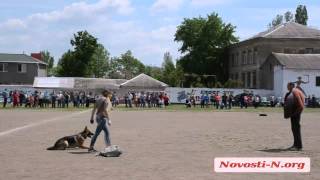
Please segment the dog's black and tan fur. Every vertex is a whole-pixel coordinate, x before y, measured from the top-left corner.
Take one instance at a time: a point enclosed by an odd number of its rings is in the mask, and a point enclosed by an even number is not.
[[[62,138],[58,139],[54,145],[54,146],[47,148],[47,150],[64,150],[68,148],[80,148],[87,149],[89,148],[84,146],[84,142],[87,137],[91,138],[93,134],[86,126],[85,129],[81,132],[75,135],[67,136],[66,136]]]

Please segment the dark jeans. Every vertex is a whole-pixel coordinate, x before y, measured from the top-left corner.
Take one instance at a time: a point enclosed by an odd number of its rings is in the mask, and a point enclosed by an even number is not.
[[[302,148],[302,144],[301,135],[300,125],[301,113],[299,113],[291,117],[291,127],[293,134],[294,140],[294,144],[293,146],[297,148]]]
[[[108,146],[112,145],[111,144],[110,140],[109,133],[108,129],[107,124],[106,125],[108,119],[104,117],[100,117],[98,116],[96,117],[97,127],[95,133],[91,140],[90,147],[93,147],[95,143],[97,138],[101,132],[102,131],[104,131],[105,137],[105,144]]]
[[[4,98],[3,107],[4,109],[6,106],[7,102],[7,98]]]

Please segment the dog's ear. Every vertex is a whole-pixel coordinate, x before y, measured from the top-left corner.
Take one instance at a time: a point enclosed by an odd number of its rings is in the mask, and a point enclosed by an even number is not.
[[[88,129],[86,125],[85,128],[86,131]]]

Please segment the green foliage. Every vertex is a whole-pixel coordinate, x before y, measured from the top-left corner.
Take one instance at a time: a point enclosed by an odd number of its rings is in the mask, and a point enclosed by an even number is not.
[[[76,77],[76,75],[74,69],[74,65],[76,62],[73,52],[70,50],[69,50],[65,53],[64,53],[58,63],[57,68],[57,76],[72,77]]]
[[[52,69],[53,69],[54,63],[54,58],[51,56],[49,51],[47,50],[43,51],[40,51],[42,57],[44,62],[45,62],[49,65],[47,66],[48,70],[48,76],[50,76],[54,75],[54,73]]]
[[[288,11],[284,14],[284,18],[286,22],[292,22],[293,20],[293,16],[292,12]]]
[[[130,79],[144,72],[145,68],[144,64],[139,61],[138,59],[133,56],[131,51],[129,50],[125,53],[120,55],[122,56],[118,57],[115,57],[111,59],[110,66],[110,70],[111,68],[109,75],[110,78],[119,78]]]
[[[218,81],[219,82],[215,83],[215,88],[223,88],[223,85]]]
[[[178,81],[176,74],[176,68],[173,62],[172,57],[169,52],[166,52],[164,55],[164,60],[162,64],[163,74],[163,76],[162,81],[169,85],[169,86],[173,87],[177,85],[177,81]]]
[[[205,18],[201,17],[189,19],[184,19],[181,25],[178,26],[177,31],[175,35],[175,41],[179,42],[182,44],[179,50],[184,55],[179,59],[177,63],[183,68],[184,73],[194,73],[200,75],[217,75],[218,79],[225,82],[227,76],[226,72],[225,67],[227,67],[227,63],[225,55],[225,51],[228,46],[236,42],[238,42],[238,38],[234,36],[235,28],[233,25],[224,23],[220,17],[216,13],[212,13]],[[190,78],[186,78],[183,86],[191,86],[192,82]],[[200,79],[201,83],[196,84],[203,84],[208,85],[208,81],[204,79]]]
[[[299,5],[296,10],[295,18],[295,22],[296,22],[303,25],[307,25],[308,17],[307,9],[305,5]]]
[[[281,24],[284,22],[292,22],[293,20],[293,16],[292,12],[288,11],[283,14],[285,15],[279,15],[281,14],[276,15],[276,16],[272,21],[272,22],[267,25],[269,26],[267,27],[272,28]]]
[[[94,53],[92,57],[92,59],[89,63],[90,69],[90,73],[93,77],[97,78],[101,78],[106,76],[106,72],[108,71],[109,67],[110,55],[108,51],[106,50],[102,44],[98,44],[97,48],[96,48]]]
[[[283,15],[278,15],[280,14],[276,15],[276,17],[271,21],[273,22],[269,23],[269,26],[268,24],[269,28],[271,28],[277,26],[283,23],[283,19],[284,19]]]
[[[91,35],[86,31],[80,31],[80,32],[75,33],[73,38],[70,42],[73,48],[73,51],[69,50],[68,52],[63,55],[58,64],[59,64],[58,72],[60,76],[81,77],[90,77],[91,75],[92,70],[92,66],[90,66],[91,61],[93,61],[93,56],[95,53],[98,46],[97,39]]]
[[[230,79],[224,83],[223,87],[226,88],[234,88],[241,87],[242,86],[242,82],[237,80],[232,80]]]
[[[163,78],[163,73],[162,68],[154,66],[145,66],[145,71],[144,73],[160,81],[163,81],[164,83]]]

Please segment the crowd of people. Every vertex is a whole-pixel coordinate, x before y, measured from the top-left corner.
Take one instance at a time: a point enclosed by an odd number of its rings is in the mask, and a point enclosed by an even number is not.
[[[49,91],[36,91],[38,90],[31,91],[13,90],[9,91],[6,89],[0,93],[0,99],[4,108],[9,104],[13,107],[20,107],[22,106],[32,108],[38,107],[43,108],[68,108],[71,103],[75,107],[90,107],[90,104],[94,102],[97,97],[91,92],[87,93],[83,91],[57,91],[53,90]],[[280,97],[277,98],[273,96],[268,97],[262,97],[258,95],[250,93],[244,93],[236,95],[229,93],[204,93],[200,96],[196,96],[192,94],[188,96],[185,101],[186,108],[196,107],[200,104],[200,108],[206,108],[213,107],[217,109],[230,109],[233,107],[237,106],[241,108],[247,108],[251,106],[257,108],[261,106],[278,107],[283,106],[283,99]],[[115,92],[113,92],[111,100],[112,106],[115,107],[122,103],[127,108],[137,107],[142,108],[146,108],[159,107],[157,108],[167,107],[170,103],[170,98],[165,92],[129,92],[124,95],[120,96]],[[319,103],[314,95],[305,98],[305,107],[319,107]]]
[[[20,107],[22,106],[32,108],[40,107],[41,108],[49,108],[47,107],[56,108],[68,108],[70,103],[75,107],[89,107],[91,102],[93,102],[95,98],[92,93],[86,93],[82,91],[54,91],[50,92],[46,91],[38,91],[36,90],[32,92],[26,92],[18,90],[9,91],[5,89],[1,94],[4,108],[10,103],[13,107]]]
[[[229,93],[214,93],[210,94],[206,93],[208,94],[202,94],[201,96],[189,95],[186,99],[185,104],[187,108],[195,107],[200,104],[200,108],[206,108],[213,107],[217,109],[230,109],[235,106],[237,106],[241,108],[247,108],[251,106],[252,107],[257,108],[262,106],[269,107],[283,107],[283,98],[281,97],[269,96],[271,97],[261,97],[260,95],[249,93],[244,93],[236,95],[235,96]],[[319,103],[318,103],[316,98],[313,94],[312,96],[308,96],[305,100],[305,106],[308,107],[312,107],[314,108],[319,107]]]
[[[166,107],[169,105],[170,101],[169,97],[166,93],[160,92],[137,92],[139,93],[133,92],[128,92],[123,98],[125,106],[125,107],[130,108],[134,107],[147,108],[157,107],[159,108]],[[112,98],[112,100],[118,98],[113,98],[114,96]]]

